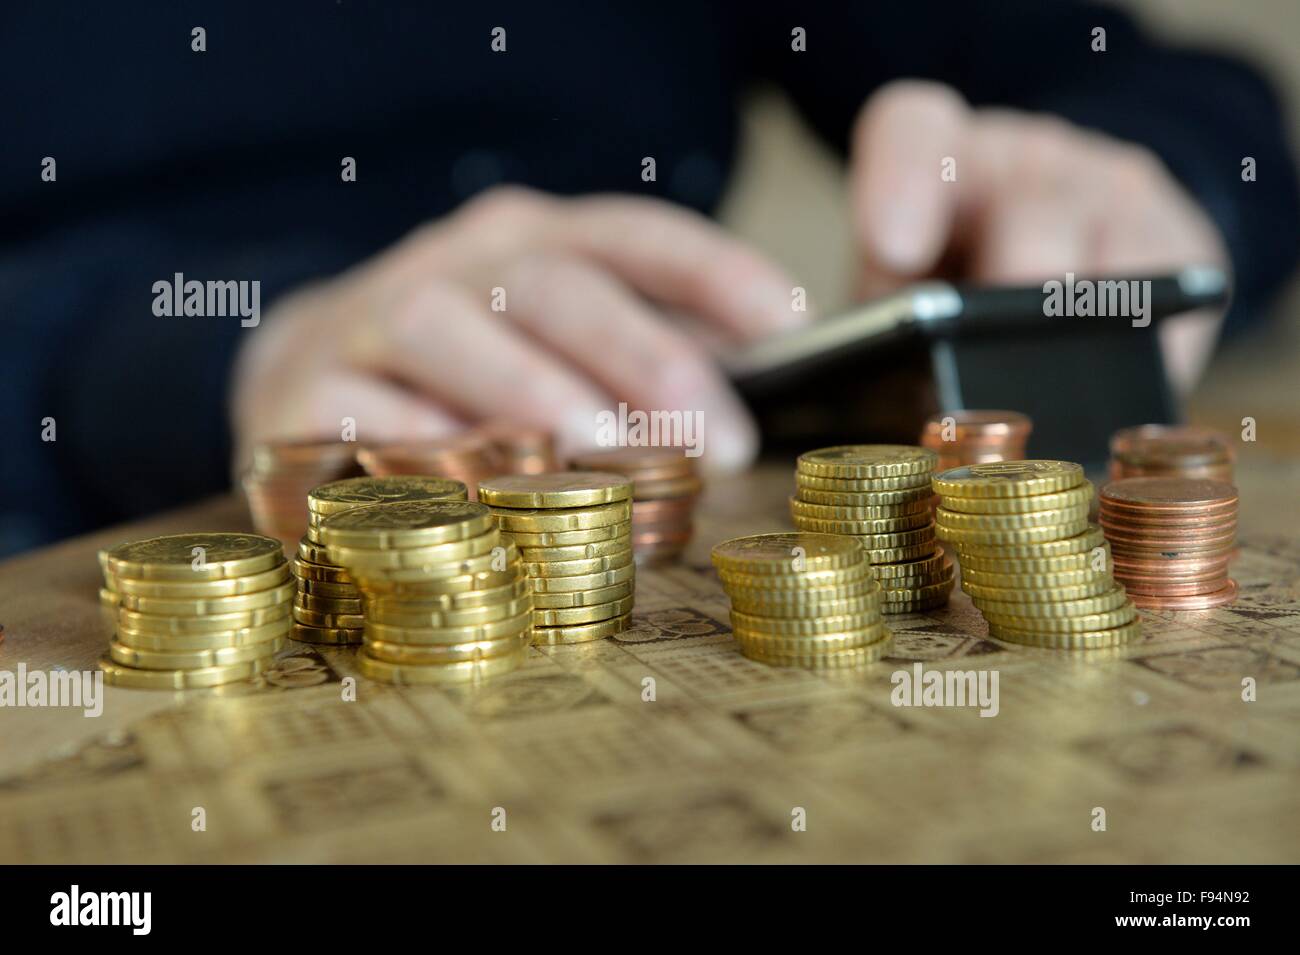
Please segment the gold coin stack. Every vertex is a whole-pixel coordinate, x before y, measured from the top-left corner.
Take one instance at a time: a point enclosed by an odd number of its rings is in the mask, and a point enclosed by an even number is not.
[[[516,547],[504,542],[487,507],[477,503],[452,500],[418,500],[375,504],[344,511],[326,518],[318,527],[330,561],[346,569],[363,594],[364,646],[357,659],[361,673],[370,679],[405,685],[475,682],[509,672],[521,664],[531,643],[532,601]]]
[[[961,566],[962,588],[986,618],[991,636],[1010,642],[1055,649],[1115,648],[1133,640],[1140,634],[1136,610],[1122,586],[1114,581],[1111,557],[1100,528],[1087,520],[1093,491],[1080,466],[1071,462],[1031,460],[967,465],[934,476],[933,487],[942,500],[936,516],[940,537],[954,545]]]
[[[298,582],[298,591],[294,599],[294,638],[307,643],[334,645],[358,644],[362,642],[363,612],[361,591],[343,568],[331,563],[319,534],[319,526],[327,517],[358,507],[387,502],[429,500],[466,500],[467,490],[462,482],[436,477],[412,476],[358,477],[323,484],[312,489],[307,497],[309,515],[307,531],[299,542],[297,555],[292,562],[292,570]]]
[[[849,537],[828,534],[795,532],[746,536],[715,545],[711,557],[731,602],[730,616],[734,635],[744,655],[764,663],[812,669],[838,669],[858,666],[879,660],[893,642],[882,616],[883,589],[875,578],[862,547]]]
[[[903,445],[854,445],[821,449],[799,455],[796,472],[796,492],[790,503],[794,525],[802,531],[848,535],[860,542],[884,590],[882,606],[884,614],[914,612],[945,605],[954,584],[953,566],[936,539],[930,507],[930,479],[938,456],[928,449]]]
[[[635,575],[631,537],[631,484],[625,476],[602,472],[557,472],[532,475],[507,475],[479,482],[478,500],[490,506],[504,539],[517,546],[532,589],[534,643],[541,645],[582,643],[611,636],[627,629],[634,601]]]
[[[211,687],[247,679],[262,671],[283,646],[291,628],[290,607],[295,587],[279,540],[254,534],[197,533],[159,537],[123,544],[99,555],[106,587],[100,593],[102,605],[114,608],[115,634],[100,665],[111,685],[141,688],[176,689]]]

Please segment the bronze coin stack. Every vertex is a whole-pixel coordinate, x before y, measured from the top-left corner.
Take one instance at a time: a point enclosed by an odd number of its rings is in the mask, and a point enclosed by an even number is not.
[[[255,528],[262,534],[280,539],[287,549],[303,534],[308,522],[307,494],[312,488],[330,481],[361,474],[362,470],[357,461],[357,448],[354,442],[307,440],[270,442],[254,448],[251,466],[243,476],[242,483]]]
[[[478,481],[506,470],[497,446],[485,435],[471,430],[452,437],[436,440],[369,446],[358,451],[357,458],[367,474],[378,477],[402,475],[435,475],[459,481],[466,486],[471,500],[475,500]]]
[[[537,474],[556,471],[561,467],[556,451],[553,433],[547,430],[502,420],[493,420],[477,426],[473,431],[485,437],[495,448],[499,462],[499,473],[520,474]]]
[[[680,448],[636,448],[624,447],[588,452],[574,457],[569,464],[574,470],[610,472],[626,476],[632,483],[632,544],[638,563],[647,564],[666,562],[678,557],[692,538],[694,509],[703,486],[692,459]]]
[[[1137,477],[1113,481],[1102,489],[1100,497],[1100,522],[1112,552],[1115,579],[1123,584],[1135,605],[1146,609],[1203,610],[1229,604],[1237,597],[1237,585],[1228,575],[1228,563],[1234,548],[1239,496],[1234,485],[1196,478]]]
[[[960,410],[939,413],[927,420],[918,443],[938,454],[937,473],[964,465],[1024,459],[1027,441],[1032,429],[1032,421],[1024,414],[1007,410]]]
[[[1234,454],[1228,438],[1221,432],[1195,427],[1150,424],[1119,430],[1111,438],[1110,478],[1117,480],[1132,477],[1177,477],[1233,483]]]
[[[292,562],[292,571],[298,582],[293,611],[295,639],[314,644],[348,645],[362,643],[364,621],[361,591],[344,568],[330,560],[320,534],[320,526],[329,517],[359,507],[394,501],[466,500],[466,488],[460,482],[443,478],[416,476],[394,476],[385,478],[359,477],[327,483],[314,488],[308,496],[309,526],[299,542],[297,555]]]

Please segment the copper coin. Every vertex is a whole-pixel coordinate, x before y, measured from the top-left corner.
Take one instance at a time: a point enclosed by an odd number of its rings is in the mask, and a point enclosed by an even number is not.
[[[649,532],[635,531],[632,535],[631,542],[635,550],[666,544],[688,544],[693,534],[690,529],[676,531],[660,530]]]
[[[1232,603],[1238,595],[1238,586],[1234,580],[1228,579],[1221,589],[1208,594],[1159,596],[1155,595],[1131,594],[1130,598],[1136,606],[1146,609],[1162,609],[1180,611],[1189,611],[1210,609]]]
[[[1168,459],[1176,459],[1186,464],[1210,463],[1225,459],[1231,460],[1234,455],[1230,440],[1221,432],[1193,426],[1176,426],[1152,424],[1123,429],[1115,432],[1110,441],[1111,455],[1145,454]]]
[[[1201,515],[1193,517],[1138,519],[1122,515],[1104,506],[1099,510],[1099,522],[1105,526],[1108,522],[1117,527],[1125,527],[1158,533],[1163,529],[1212,529],[1216,527],[1226,528],[1237,523],[1237,513],[1235,509],[1223,514]]]
[[[616,447],[584,452],[572,457],[569,463],[570,469],[604,471],[626,475],[635,482],[656,482],[691,477],[696,471],[694,459],[686,456],[684,448],[647,447]]]
[[[1158,582],[1154,583],[1126,578],[1115,577],[1117,581],[1123,584],[1127,593],[1131,595],[1150,596],[1187,596],[1200,595],[1220,590],[1226,578],[1221,576],[1212,581],[1181,584]]]
[[[975,436],[982,438],[996,436],[1001,439],[1013,437],[1023,440],[1032,430],[1032,422],[1025,414],[1009,410],[959,410],[938,413],[928,418],[922,433],[924,437],[937,438],[942,443],[943,434],[948,425],[947,419],[951,419],[951,428],[958,441]]]
[[[509,473],[524,474],[537,474],[550,472],[559,468],[554,435],[551,431],[500,419],[496,419],[476,426],[472,433],[485,437],[496,449],[503,468]]]
[[[632,519],[634,526],[638,523],[652,522],[675,519],[689,519],[695,509],[695,498],[678,498],[676,499],[648,500],[633,500]]]
[[[1146,532],[1140,529],[1103,522],[1102,527],[1107,540],[1143,545],[1188,544],[1206,543],[1222,540],[1231,541],[1235,535],[1236,524],[1220,525],[1207,528],[1162,528],[1158,531]]]
[[[1100,499],[1113,504],[1123,510],[1131,510],[1160,512],[1170,509],[1178,510],[1211,509],[1235,504],[1238,499],[1237,489],[1232,485],[1221,482],[1192,479],[1161,477],[1140,477],[1111,482],[1101,489]]]
[[[1225,576],[1227,572],[1228,560],[1222,559],[1209,565],[1199,565],[1189,562],[1167,561],[1164,566],[1151,567],[1149,562],[1137,567],[1127,563],[1113,562],[1113,573],[1115,577],[1123,577],[1127,579],[1166,580],[1173,582],[1185,582],[1210,580]],[[1208,569],[1199,569],[1200,566],[1206,566]]]
[[[703,490],[703,482],[697,477],[693,476],[664,480],[649,481],[633,476],[633,497],[634,501],[665,499],[683,497],[696,497]]]

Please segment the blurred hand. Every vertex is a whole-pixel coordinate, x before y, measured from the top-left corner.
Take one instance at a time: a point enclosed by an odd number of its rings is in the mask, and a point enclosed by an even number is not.
[[[445,219],[417,230],[391,249],[335,279],[302,291],[276,305],[242,350],[235,372],[233,414],[239,469],[256,443],[270,438],[338,433],[344,417],[354,418],[361,441],[436,438],[456,432],[466,423],[494,417],[555,429],[561,453],[595,445],[597,412],[626,401],[632,409],[703,411],[705,465],[732,469],[750,462],[758,446],[754,424],[702,343],[708,334],[692,334],[667,313],[700,322],[709,331],[741,340],[760,338],[800,323],[806,315],[791,308],[794,282],[775,265],[696,214],[657,200],[604,197],[559,199],[515,187],[486,192]],[[492,310],[496,288],[504,289],[505,310]]]
[[[1215,226],[1149,150],[1050,117],[996,109],[971,109],[954,89],[932,82],[899,81],[882,88],[864,105],[854,131],[851,176],[854,227],[861,254],[861,294],[869,297],[927,276],[995,283],[1037,284],[1070,271],[1080,275],[1155,273],[1193,264],[1227,267],[1227,253]],[[1162,351],[1175,388],[1184,393],[1195,383],[1212,353],[1222,312],[1197,312],[1164,323],[1159,329]],[[940,174],[944,156],[956,159],[956,181],[943,181]]]

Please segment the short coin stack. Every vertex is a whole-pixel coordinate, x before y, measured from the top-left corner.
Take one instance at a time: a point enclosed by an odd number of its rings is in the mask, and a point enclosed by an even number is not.
[[[490,506],[504,539],[518,547],[532,589],[534,642],[539,645],[579,643],[611,636],[627,629],[634,601],[635,573],[631,543],[631,484],[624,476],[602,472],[557,472],[534,475],[507,475],[479,482],[478,499]]]
[[[357,507],[386,502],[428,500],[466,500],[466,486],[460,482],[436,477],[410,476],[358,477],[328,483],[313,488],[307,497],[309,520],[307,531],[298,544],[298,552],[291,565],[298,582],[298,592],[294,600],[294,638],[307,643],[338,645],[362,643],[363,612],[361,592],[343,568],[331,563],[319,535],[320,524],[329,516]]]
[[[511,671],[521,664],[531,643],[532,601],[515,546],[504,543],[487,506],[456,500],[419,500],[376,504],[346,510],[325,519],[318,528],[331,562],[343,567],[364,593],[364,648],[357,658],[361,673],[368,678],[403,685],[476,682]]]
[[[569,465],[577,470],[612,472],[625,476],[632,482],[632,541],[637,560],[643,563],[660,563],[678,557],[690,541],[693,532],[692,517],[702,486],[692,459],[680,448],[654,447],[622,447],[584,453],[572,459]]]
[[[1028,461],[978,464],[951,469],[935,476],[933,484],[942,501],[936,517],[940,537],[955,545],[961,566],[962,588],[987,619],[991,635],[1002,640],[1039,647],[1066,649],[1112,648],[1130,642],[1140,634],[1135,608],[1122,587],[1115,582],[1101,529],[1087,520],[1093,490],[1079,465],[1066,461]]]
[[[884,589],[882,608],[885,613],[915,612],[945,605],[954,583],[953,567],[936,539],[930,508],[930,479],[937,457],[934,451],[907,445],[855,445],[821,449],[798,456],[795,495],[790,501],[794,526],[807,532],[849,535],[861,544]]]
[[[713,547],[712,559],[731,602],[732,631],[744,655],[767,664],[815,669],[837,669],[860,666],[880,659],[893,642],[881,614],[883,592],[862,549],[852,538],[836,535],[794,532],[748,536],[727,541]]]
[[[1219,432],[1203,428],[1152,424],[1118,430],[1111,438],[1110,478],[1115,479],[1146,476],[1155,477],[1180,477],[1233,483],[1234,454],[1227,437]]]
[[[1002,410],[958,410],[938,413],[927,420],[921,435],[921,445],[939,454],[936,470],[946,470],[966,464],[1022,459],[1025,455],[1025,447],[1032,428],[1032,421],[1022,413]]]
[[[379,477],[402,475],[437,475],[457,480],[465,484],[472,499],[478,479],[503,471],[505,467],[496,443],[486,435],[475,431],[468,431],[443,439],[366,447],[358,452],[357,459],[368,474]]]
[[[290,606],[295,587],[279,540],[252,534],[196,533],[160,537],[123,544],[99,555],[106,585],[100,596],[105,606],[116,603],[115,634],[100,665],[108,683],[118,686],[167,689],[209,687],[248,679],[266,668],[291,631]]]
[[[359,474],[363,471],[356,458],[357,445],[336,440],[320,441],[271,441],[253,448],[251,468],[243,475],[242,483],[255,528],[261,533],[278,538],[289,548],[303,532],[308,520],[306,496],[310,489],[322,483]]]
[[[1115,574],[1138,607],[1175,610],[1202,610],[1229,604],[1237,597],[1237,585],[1228,575],[1228,564],[1234,549],[1239,494],[1233,485],[1217,481],[1180,478],[1140,477],[1115,481],[1103,487],[1100,498],[1100,523],[1114,555]]]

